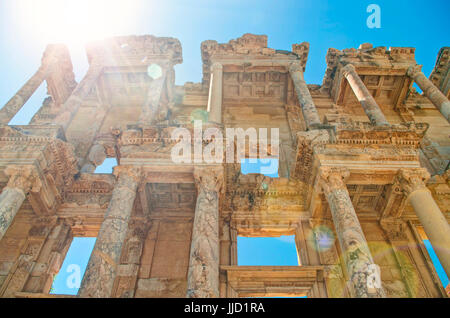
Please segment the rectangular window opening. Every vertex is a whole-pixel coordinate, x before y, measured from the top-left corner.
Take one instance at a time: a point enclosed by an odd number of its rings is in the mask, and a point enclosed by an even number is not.
[[[241,158],[241,172],[245,175],[251,173],[255,173],[262,174],[269,177],[274,178],[278,178],[279,176],[278,172],[279,168],[279,160],[276,158],[264,158],[266,159],[258,158]]]
[[[117,167],[117,159],[115,158],[106,158],[101,165],[97,166],[94,172],[94,173],[101,174],[101,173],[110,174],[113,172],[113,169],[116,165]]]
[[[57,275],[55,275],[51,289],[49,294],[60,295],[77,295],[85,271],[90,257],[95,244],[96,238],[94,237],[74,237],[72,242],[69,248],[63,263]]]
[[[416,229],[419,236],[422,240],[434,267],[437,274],[444,288],[449,287],[449,279],[446,274],[436,254],[432,245],[427,236],[423,227],[421,226],[416,226]]]
[[[439,260],[429,240],[427,239],[423,239],[423,242],[425,246],[430,257],[436,272],[437,273],[442,284],[445,289],[449,284],[449,279],[446,274],[444,269]]]
[[[46,81],[43,81],[41,84],[23,106],[15,115],[10,121],[7,125],[28,125],[34,115],[38,112],[42,105],[45,98],[48,97],[47,92],[47,88]],[[2,107],[0,104],[0,108]]]
[[[294,235],[284,235],[279,237],[248,237],[238,236],[237,243],[238,265],[241,266],[300,266],[300,261],[298,257],[297,249]]]

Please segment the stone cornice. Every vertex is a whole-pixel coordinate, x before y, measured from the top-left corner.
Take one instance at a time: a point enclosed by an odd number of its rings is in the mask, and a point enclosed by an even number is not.
[[[158,37],[150,35],[145,35],[141,36],[119,36],[88,44],[86,51],[90,65],[95,60],[101,60],[105,66],[117,66],[122,65],[129,66],[130,64],[141,65],[145,65],[155,61],[160,61],[169,60],[171,64],[178,64],[182,62],[182,51],[181,44],[178,39],[167,37]]]
[[[440,49],[438,54],[435,66],[429,78],[433,83],[437,87],[446,95],[448,96],[449,91],[448,86],[445,86],[446,82],[448,83],[449,76],[450,62],[450,47],[444,47]]]
[[[335,143],[340,144],[362,144],[366,145],[373,144],[399,145],[410,146],[417,149],[429,126],[427,123],[408,123],[391,125],[388,127],[377,127],[365,122],[348,122],[334,124],[336,135]]]
[[[385,47],[382,46],[374,48],[371,44],[367,43],[362,45],[357,49],[353,48],[345,49],[341,51],[333,48],[329,49],[326,56],[327,68],[322,85],[322,91],[330,91],[336,78],[340,68],[348,64],[353,64],[356,68],[389,69],[397,69],[405,74],[409,66],[416,65],[415,56],[415,49],[410,47],[390,47],[389,50]]]
[[[223,63],[227,63],[227,61],[233,61],[230,63],[238,63],[238,61],[253,61],[257,63],[266,60],[270,62],[272,60],[274,64],[283,63],[282,61],[286,61],[286,67],[293,60],[298,60],[304,71],[307,60],[309,49],[309,43],[305,42],[298,44],[293,44],[292,51],[285,51],[272,49],[267,47],[267,36],[246,33],[241,37],[230,41],[227,43],[219,43],[213,40],[202,41],[201,48],[203,67],[203,83],[209,83],[210,66],[214,60]]]

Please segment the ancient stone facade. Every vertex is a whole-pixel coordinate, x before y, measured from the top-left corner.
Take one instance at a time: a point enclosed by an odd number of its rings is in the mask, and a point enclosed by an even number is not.
[[[79,291],[78,297],[243,297],[262,296],[355,297],[447,297],[423,243],[424,238],[430,240],[446,272],[450,275],[450,180],[449,68],[448,47],[440,50],[435,68],[429,79],[421,72],[414,55],[414,47],[373,47],[369,44],[344,50],[328,49],[327,68],[322,85],[308,85],[304,78],[309,48],[309,43],[292,44],[292,52],[267,48],[267,36],[246,34],[225,44],[210,40],[201,43],[203,82],[175,85],[174,66],[182,62],[181,44],[177,39],[148,36],[117,37],[90,44],[86,49],[90,66],[80,84],[75,82],[68,50],[64,45],[48,45],[37,71],[0,111],[0,297],[69,297],[49,294],[54,276],[60,269],[73,237],[98,237]],[[228,128],[279,128],[279,178],[272,178],[259,174],[243,174],[239,163],[208,163],[195,159],[190,163],[174,163],[170,152],[176,144],[171,133],[180,126],[192,131],[195,119],[203,120],[204,125],[224,131]],[[294,234],[300,266],[237,266],[237,236],[264,236],[275,237]],[[13,126],[7,124],[43,81],[47,81],[48,95],[29,125]],[[106,158],[116,158],[118,162],[113,174],[95,174],[95,170]],[[412,86],[414,81],[424,90],[420,95]],[[324,245],[323,238],[328,233],[334,239]],[[207,145],[213,140],[206,138],[200,144]],[[250,148],[245,148],[245,157],[249,156]]]

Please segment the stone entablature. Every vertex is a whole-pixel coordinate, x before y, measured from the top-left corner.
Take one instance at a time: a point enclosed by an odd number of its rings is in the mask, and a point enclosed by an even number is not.
[[[244,34],[243,36],[235,40],[231,40],[227,43],[219,43],[213,40],[202,41],[201,48],[203,67],[203,85],[208,85],[210,77],[210,67],[215,62],[220,62],[221,64],[233,66],[244,66],[244,70],[249,67],[256,66],[282,66],[287,67],[292,61],[298,61],[304,70],[305,70],[309,49],[309,43],[305,42],[292,45],[292,51],[275,50],[267,47],[267,35]]]
[[[429,78],[437,88],[441,90],[443,94],[450,98],[450,74],[449,70],[450,62],[450,47],[442,47],[438,53],[437,59],[433,70]]]

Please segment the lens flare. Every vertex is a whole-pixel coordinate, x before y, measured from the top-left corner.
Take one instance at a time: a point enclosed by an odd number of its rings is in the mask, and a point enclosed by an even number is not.
[[[312,229],[311,236],[313,237],[307,241],[312,242],[316,241],[316,245],[312,247],[314,248],[320,252],[323,252],[328,250],[333,246],[335,241],[335,237],[332,230],[327,226],[325,225],[318,225]]]
[[[23,31],[30,35],[29,38],[38,40],[45,43],[53,43],[58,42],[70,45],[82,45],[94,40],[98,40],[117,35],[122,35],[132,32],[134,26],[137,20],[136,17],[139,13],[140,1],[134,0],[123,1],[117,0],[15,0],[13,9]]]
[[[191,122],[193,122],[196,120],[200,120],[204,122],[207,122],[208,120],[208,112],[204,110],[198,109],[197,109],[191,112]]]
[[[149,65],[147,69],[147,73],[154,81],[162,76],[162,68],[157,64],[152,63],[152,64]]]

